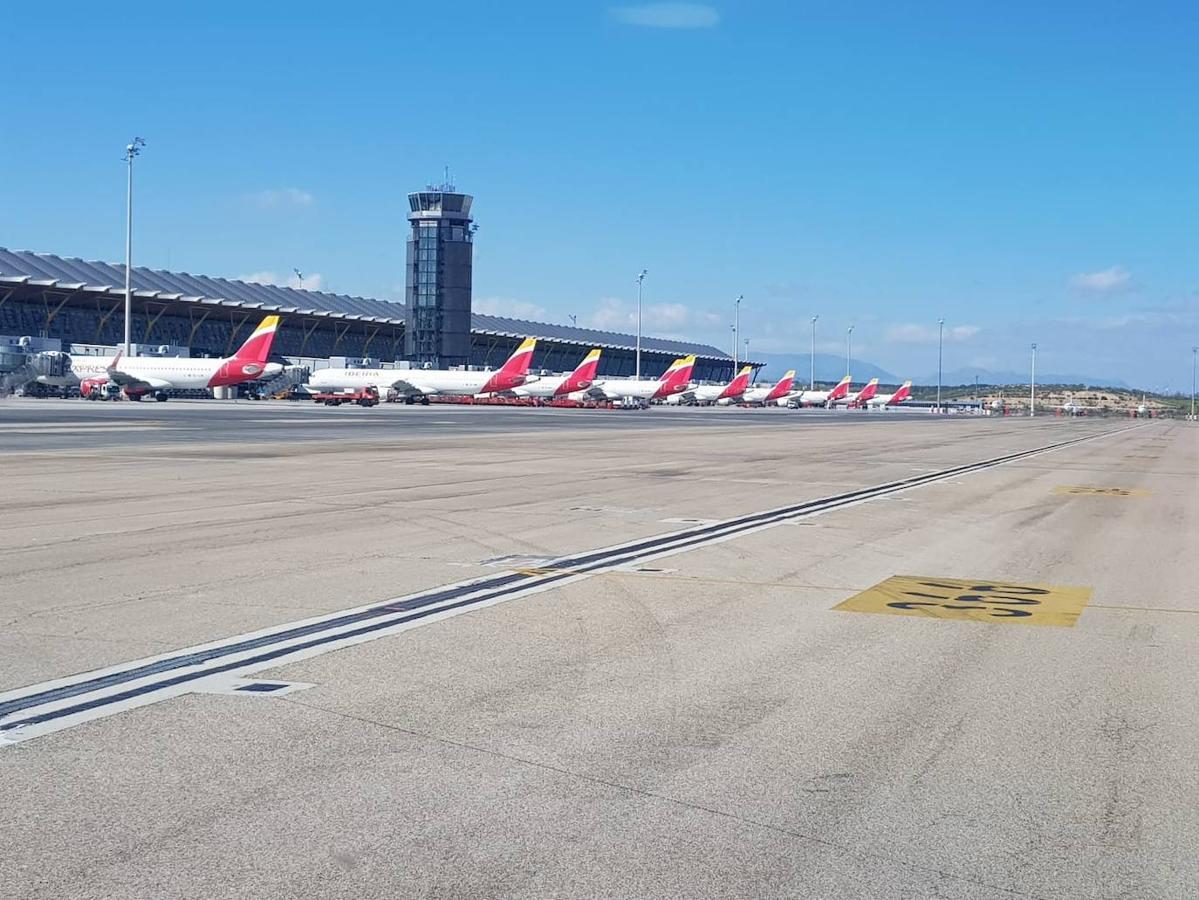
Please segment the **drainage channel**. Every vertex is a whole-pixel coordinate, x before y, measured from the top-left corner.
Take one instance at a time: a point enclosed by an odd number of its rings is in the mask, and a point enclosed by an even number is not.
[[[461,583],[153,657],[0,694],[0,744],[18,742],[130,708],[199,690],[224,678],[245,675],[407,629],[476,608],[481,608],[616,569],[720,542],[793,520],[812,516],[1138,428],[1141,424],[1127,428],[1080,437],[984,460],[618,545],[550,560],[540,567]]]

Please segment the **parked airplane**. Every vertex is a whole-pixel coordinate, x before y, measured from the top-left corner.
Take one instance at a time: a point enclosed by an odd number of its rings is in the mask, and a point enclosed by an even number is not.
[[[590,351],[575,370],[568,374],[543,377],[529,376],[523,384],[508,392],[519,397],[533,397],[546,399],[565,396],[571,393],[589,388],[594,381],[601,354],[601,350],[597,348]]]
[[[350,391],[373,387],[382,395],[394,389],[408,404],[418,400],[423,404],[428,404],[430,396],[472,396],[493,394],[511,390],[524,384],[536,344],[536,338],[526,338],[497,371],[419,369],[331,368],[315,370],[306,386],[313,391]]]
[[[869,407],[881,407],[896,406],[910,398],[912,381],[906,381],[893,393],[889,394],[875,395],[866,402]]]
[[[621,401],[629,400],[644,401],[668,398],[687,389],[696,358],[695,354],[676,359],[658,379],[609,379],[597,380],[588,388],[577,395],[582,399]]]
[[[750,403],[771,404],[791,393],[794,380],[796,374],[795,370],[788,370],[780,380],[772,387],[764,386],[748,389],[741,398],[743,403]]]
[[[877,377],[872,379],[856,393],[837,400],[835,404],[839,406],[843,405],[852,408],[860,408],[865,406],[877,393],[879,380]]]
[[[139,400],[152,393],[157,401],[168,400],[167,390],[191,390],[235,385],[277,375],[284,369],[280,364],[267,362],[280,317],[272,314],[266,317],[233,355],[224,359],[153,357],[130,357],[122,359],[120,351],[113,357],[75,355],[71,356],[69,383],[79,383],[84,396],[97,396],[106,384],[119,385],[130,399]]]
[[[679,392],[679,402],[700,404],[717,403],[724,405],[730,404],[743,396],[747,390],[752,372],[752,366],[745,365],[727,385],[701,385]]]
[[[795,408],[803,406],[818,406],[832,404],[848,395],[851,383],[851,376],[847,375],[833,388],[828,391],[801,390],[778,400],[778,404]]]

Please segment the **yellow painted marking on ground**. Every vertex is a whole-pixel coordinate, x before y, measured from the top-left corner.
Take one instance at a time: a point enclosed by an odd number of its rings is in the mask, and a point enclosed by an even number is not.
[[[979,622],[1024,624],[1073,627],[1091,597],[1091,588],[1034,584],[1020,584],[984,580],[970,580],[915,576],[894,576],[836,605],[835,610],[944,619],[964,619]]]
[[[532,577],[553,574],[557,574],[564,573],[569,574],[573,570],[548,567],[523,567],[512,569],[516,573]]]
[[[1151,493],[1148,489],[1117,487],[1105,487],[1081,485],[1059,485],[1053,489],[1053,494],[1080,495],[1089,495],[1119,497],[1136,497],[1147,496]]]

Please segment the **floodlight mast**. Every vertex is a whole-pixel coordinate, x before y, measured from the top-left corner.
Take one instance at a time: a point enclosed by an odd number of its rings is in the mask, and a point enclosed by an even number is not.
[[[648,271],[644,269],[636,276],[637,288],[637,324],[636,345],[635,378],[639,380],[641,376],[641,348],[642,326],[642,285]]]
[[[140,137],[136,137],[126,147],[124,159],[127,164],[127,211],[126,234],[124,331],[123,354],[126,358],[130,355],[131,341],[131,302],[132,222],[133,162],[135,157],[139,155],[146,142]]]

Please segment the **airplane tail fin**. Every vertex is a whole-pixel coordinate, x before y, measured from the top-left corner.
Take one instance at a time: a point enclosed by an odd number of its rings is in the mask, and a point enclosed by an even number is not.
[[[908,399],[911,395],[911,391],[912,381],[905,381],[901,386],[892,396],[890,400],[890,404],[896,404]]]
[[[748,386],[753,370],[753,366],[745,365],[736,375],[721,394],[719,399],[733,399],[739,397],[744,393]]]
[[[579,365],[562,383],[557,390],[556,394],[567,394],[586,389],[594,382],[601,353],[601,349],[597,348],[590,351]]]
[[[522,342],[503,364],[489,379],[478,393],[485,394],[508,390],[526,383],[526,378],[537,342],[537,338],[526,338]]]
[[[773,401],[782,398],[791,392],[796,373],[796,370],[788,370],[780,380],[771,390],[765,398],[765,402]]]
[[[497,375],[523,379],[528,372],[537,342],[537,338],[526,338],[509,357],[498,371]]]
[[[271,315],[264,318],[254,331],[234,354],[231,359],[237,362],[265,367],[280,320],[279,315]]]
[[[879,379],[876,377],[870,380],[862,389],[858,394],[856,398],[857,402],[862,403],[868,401],[876,395],[878,390]]]
[[[662,396],[681,391],[690,383],[691,374],[697,358],[694,354],[675,360],[667,369],[659,379],[660,386],[657,392],[657,396]]]
[[[846,375],[830,392],[825,401],[830,403],[844,398],[848,395],[852,381],[851,375]]]

